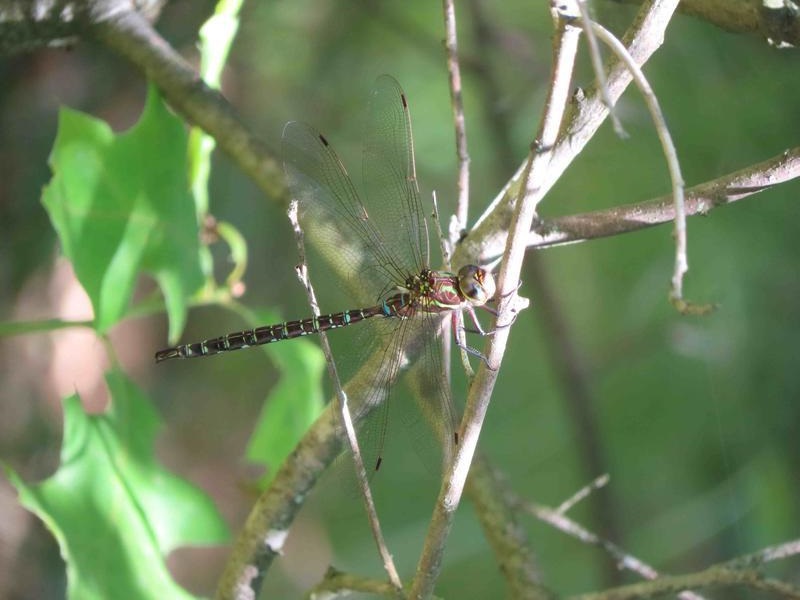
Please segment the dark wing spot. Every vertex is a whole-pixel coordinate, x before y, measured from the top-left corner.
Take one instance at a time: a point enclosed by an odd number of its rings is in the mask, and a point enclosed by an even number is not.
[[[320,140],[326,147],[330,145],[329,144],[325,137],[321,134],[318,134],[318,136]]]
[[[404,109],[408,109],[408,106],[405,94],[401,93],[401,101],[404,108]]]

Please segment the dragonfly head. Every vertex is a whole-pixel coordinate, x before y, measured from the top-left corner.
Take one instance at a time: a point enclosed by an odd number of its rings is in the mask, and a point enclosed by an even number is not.
[[[481,306],[494,297],[496,291],[496,287],[493,275],[487,270],[475,265],[467,265],[458,270],[458,284],[460,292],[469,303],[475,306]]]

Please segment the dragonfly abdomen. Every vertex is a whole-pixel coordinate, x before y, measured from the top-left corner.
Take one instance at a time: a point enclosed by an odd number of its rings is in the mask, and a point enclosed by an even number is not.
[[[227,334],[219,337],[194,343],[186,344],[158,351],[155,356],[156,363],[173,358],[191,358],[211,355],[285,340],[347,326],[375,316],[391,317],[402,316],[398,311],[402,307],[406,297],[404,294],[397,294],[378,305],[360,309],[355,309],[255,328]]]

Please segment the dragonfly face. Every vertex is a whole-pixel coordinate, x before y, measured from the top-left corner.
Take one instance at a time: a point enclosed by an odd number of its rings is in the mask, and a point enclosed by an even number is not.
[[[493,275],[488,271],[475,265],[467,265],[458,270],[458,286],[461,293],[465,299],[473,306],[481,306],[485,304],[494,297],[496,290],[496,286]]]

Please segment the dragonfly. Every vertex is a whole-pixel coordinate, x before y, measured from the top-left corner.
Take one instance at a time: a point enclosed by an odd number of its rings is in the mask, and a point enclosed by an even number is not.
[[[405,94],[395,79],[385,74],[377,79],[371,93],[363,153],[363,185],[360,193],[326,137],[307,124],[295,121],[287,123],[281,136],[284,168],[291,196],[298,202],[300,221],[304,234],[345,283],[351,295],[362,307],[234,332],[210,339],[163,349],[154,354],[156,362],[207,356],[296,338],[365,322],[374,324],[357,345],[364,356],[378,354],[380,367],[374,369],[361,397],[354,400],[356,421],[378,406],[383,407],[370,435],[375,472],[380,467],[387,426],[386,406],[391,399],[394,380],[408,360],[406,346],[416,340],[426,391],[438,419],[439,437],[458,442],[455,413],[442,366],[442,347],[437,342],[448,314],[456,327],[458,313],[467,312],[481,332],[474,309],[485,306],[495,295],[495,282],[491,271],[470,263],[455,272],[430,268],[429,226],[422,206],[416,174],[410,114]]]

